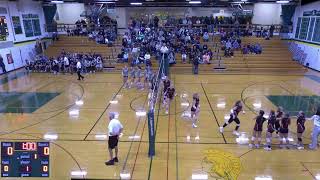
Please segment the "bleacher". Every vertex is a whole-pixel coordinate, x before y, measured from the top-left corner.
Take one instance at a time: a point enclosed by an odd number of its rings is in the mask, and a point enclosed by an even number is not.
[[[220,50],[221,62],[221,65],[225,67],[224,71],[232,73],[245,73],[249,72],[262,73],[272,73],[277,72],[288,73],[290,72],[301,73],[305,72],[305,68],[296,61],[293,60],[293,56],[289,49],[288,44],[277,37],[267,40],[262,38],[250,37],[244,37],[242,40],[242,45],[250,43],[251,44],[260,43],[263,49],[262,54],[257,55],[255,54],[250,54],[244,55],[239,51],[234,51],[234,58],[226,58],[222,56],[224,52]],[[63,49],[68,52],[75,52],[82,53],[94,52],[102,55],[104,67],[113,68],[118,71],[123,68],[124,64],[116,63],[117,54],[121,51],[121,39],[117,40],[113,47],[108,47],[105,45],[98,44],[94,41],[89,40],[87,37],[80,37],[74,36],[70,37],[61,35],[59,41],[55,41],[45,52],[45,55],[51,56],[57,56],[61,51]],[[191,73],[192,64],[183,64],[181,60],[181,54],[176,53],[176,64],[171,67],[171,71],[174,72]],[[211,64],[199,64],[199,73],[208,73],[219,72],[214,69],[219,62],[217,60],[213,60]],[[219,36],[215,36],[215,38],[209,42],[206,42],[209,48],[213,49],[216,44],[220,48]],[[154,56],[152,59],[153,67],[158,67]]]
[[[98,44],[94,41],[93,40],[89,40],[88,37],[84,36],[72,36],[60,35],[58,41],[54,41],[45,51],[44,54],[49,57],[55,57],[61,53],[61,52],[63,48],[66,52],[79,53],[93,53],[100,54],[103,58],[103,62],[106,67],[110,65],[115,63],[116,58],[118,54],[121,50],[121,42],[122,41],[118,40],[114,43],[112,47],[109,47],[105,44]]]

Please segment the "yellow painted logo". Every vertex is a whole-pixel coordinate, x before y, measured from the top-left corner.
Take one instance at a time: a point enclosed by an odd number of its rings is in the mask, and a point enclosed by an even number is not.
[[[204,163],[208,166],[207,170],[210,175],[219,179],[232,180],[236,180],[240,174],[241,170],[241,163],[240,158],[231,153],[222,150],[216,149],[209,149],[204,151],[205,156],[204,161]]]

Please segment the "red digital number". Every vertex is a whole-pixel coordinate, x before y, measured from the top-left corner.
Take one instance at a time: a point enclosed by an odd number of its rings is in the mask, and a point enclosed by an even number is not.
[[[22,148],[23,150],[34,151],[37,149],[36,143],[28,142],[24,143],[22,143]]]

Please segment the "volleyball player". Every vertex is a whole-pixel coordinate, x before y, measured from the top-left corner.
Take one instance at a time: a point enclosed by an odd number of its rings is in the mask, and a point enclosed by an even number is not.
[[[198,120],[198,118],[200,111],[200,101],[198,93],[194,93],[193,96],[193,100],[191,108],[191,112],[192,126],[193,128],[197,128],[197,125],[196,124]]]
[[[255,140],[257,140],[257,144],[255,144],[255,147],[258,148],[260,147],[262,132],[263,128],[263,124],[266,120],[267,119],[262,116],[264,116],[264,112],[265,111],[261,110],[260,109],[259,114],[255,119],[256,121],[254,127],[252,136],[251,141],[251,143],[249,145],[250,148],[253,148],[253,144],[255,143]]]
[[[169,78],[165,76],[163,82],[163,87],[164,85],[163,92],[166,92],[167,88],[169,88],[171,83],[169,79],[167,79]]]
[[[303,133],[305,130],[305,120],[306,122],[305,113],[303,111],[299,111],[299,113],[297,117],[297,141],[298,139],[297,144],[297,149],[301,150],[305,148],[304,147],[302,140],[302,137]]]
[[[166,114],[170,113],[169,112],[169,110],[170,104],[173,99],[175,95],[175,89],[172,85],[168,88],[167,88],[166,92],[164,94],[164,101],[166,110]]]
[[[289,126],[291,122],[289,115],[290,114],[285,114],[283,118],[280,121],[280,131],[279,129],[280,135],[280,145],[281,149],[283,147],[283,143],[286,143],[286,147],[289,149],[289,141],[288,136],[289,130]]]
[[[133,84],[135,83],[136,74],[135,69],[132,65],[130,68],[130,80],[129,89],[132,85]]]
[[[234,106],[231,110],[230,117],[228,121],[224,123],[224,125],[218,129],[221,131],[219,132],[223,133],[223,131],[226,126],[234,121],[236,124],[235,131],[234,129],[233,134],[238,136],[239,135],[238,130],[240,126],[240,121],[238,117],[239,113],[242,111],[244,113],[246,112],[244,111],[243,110],[243,106],[241,101],[239,100],[237,101],[236,102]]]
[[[165,76],[163,82],[163,102],[162,107],[164,107],[165,103],[165,95],[164,95],[168,88],[170,87],[171,83],[169,79],[167,79],[169,78]]]
[[[267,128],[266,137],[266,147],[264,149],[268,151],[273,150],[271,149],[272,135],[275,130],[275,126],[276,118],[275,111],[273,110],[271,110],[269,115]]]
[[[143,69],[139,66],[137,66],[136,69],[136,76],[137,80],[136,85],[137,89],[143,89],[141,81],[142,74],[141,69]]]
[[[152,76],[152,70],[150,66],[148,66],[145,68],[144,75],[144,87],[148,87],[149,85],[150,80],[151,82]]]
[[[276,112],[276,117],[275,126],[276,132],[278,135],[280,128],[280,122],[283,116],[284,112],[283,113],[283,108],[280,106],[279,106]]]
[[[128,88],[128,80],[129,70],[126,64],[125,66],[122,70],[123,82],[125,88]]]

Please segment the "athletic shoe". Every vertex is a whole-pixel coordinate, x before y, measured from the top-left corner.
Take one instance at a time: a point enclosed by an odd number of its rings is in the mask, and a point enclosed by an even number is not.
[[[265,147],[264,150],[269,151],[273,150],[270,148],[272,147]]]
[[[297,149],[299,150],[303,150],[305,148],[302,146],[298,146]]]
[[[233,131],[233,134],[237,136],[239,136],[239,132],[237,131]]]
[[[250,142],[249,147],[250,148],[251,148],[252,150],[253,146]]]
[[[116,157],[112,160],[115,162],[119,162],[118,158]]]
[[[168,114],[170,112],[166,111],[165,114]]]
[[[193,128],[197,128],[198,126],[197,125],[193,123],[192,126]]]
[[[223,133],[224,128],[223,127],[219,127],[220,134],[221,133]]]
[[[114,165],[114,160],[110,160],[106,162],[105,161],[105,165],[110,166],[110,165]]]
[[[261,147],[260,146],[259,144],[255,144],[255,146],[257,149]]]

